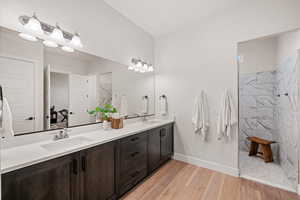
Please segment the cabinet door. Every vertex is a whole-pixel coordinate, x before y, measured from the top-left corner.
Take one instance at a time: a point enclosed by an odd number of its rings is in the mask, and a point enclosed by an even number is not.
[[[171,157],[173,153],[173,125],[169,125],[164,127],[160,129],[161,145],[161,158],[162,162],[163,162]]]
[[[81,157],[81,200],[98,200],[115,199],[115,143],[109,143],[105,144],[83,151]]]
[[[151,172],[156,169],[159,165],[160,164],[161,150],[161,146],[160,141],[161,143],[160,134],[160,128],[156,128],[156,129],[151,130],[148,136],[148,166],[149,172]]]
[[[78,200],[79,196],[78,189],[79,191],[78,158],[78,154],[73,154],[59,158],[39,164],[21,169],[4,175],[2,177],[2,200]]]

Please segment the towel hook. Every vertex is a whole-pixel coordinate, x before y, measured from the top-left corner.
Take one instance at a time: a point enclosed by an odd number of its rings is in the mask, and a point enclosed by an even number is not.
[[[287,96],[289,96],[289,94],[287,93],[286,93],[282,94],[282,95]],[[279,93],[277,96],[280,97],[281,95]]]
[[[148,96],[146,95],[141,98],[143,99],[148,99]]]
[[[164,94],[160,96],[159,99],[163,99],[162,98],[166,99],[166,95]]]

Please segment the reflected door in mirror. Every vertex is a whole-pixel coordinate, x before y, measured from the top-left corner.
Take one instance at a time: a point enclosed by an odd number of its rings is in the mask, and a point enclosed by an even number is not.
[[[35,67],[34,63],[26,61],[19,59],[4,57],[0,57],[0,83],[3,87],[3,93],[12,114],[12,119],[8,119],[6,116],[6,120],[12,120],[14,134],[29,132],[35,131],[35,97],[34,93],[35,83],[34,84],[35,77],[34,73],[35,71]]]

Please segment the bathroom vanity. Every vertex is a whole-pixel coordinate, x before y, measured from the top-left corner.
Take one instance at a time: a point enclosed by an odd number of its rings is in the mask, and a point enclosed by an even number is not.
[[[163,120],[146,123],[141,122],[130,124],[123,129],[107,131],[100,130],[73,136],[67,139],[50,143],[61,143],[80,138],[83,142],[74,146],[68,145],[64,148],[52,150],[48,143],[45,141],[20,147],[16,147],[2,151],[4,157],[2,165],[2,199],[8,200],[92,200],[117,199],[126,193],[163,164],[170,159],[173,153],[173,121],[169,120]],[[41,151],[33,155],[29,153],[36,151]],[[49,153],[44,155],[45,148]],[[86,140],[82,140],[83,136]]]

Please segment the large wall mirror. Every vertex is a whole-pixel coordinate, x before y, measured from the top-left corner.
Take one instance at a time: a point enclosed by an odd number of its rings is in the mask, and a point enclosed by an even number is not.
[[[100,122],[98,118],[87,112],[94,109],[98,106],[102,107],[106,104],[112,104],[124,118],[135,117],[154,114],[155,109],[154,106],[154,76],[153,72],[141,73],[137,73],[133,71],[129,71],[127,66],[100,57],[77,51],[71,53],[65,52],[59,48],[52,48],[46,47],[40,42],[32,42],[24,40],[18,36],[17,32],[0,27],[0,84],[3,88],[4,100],[5,98],[3,113],[7,115],[3,117],[3,126],[6,126],[6,136],[14,135],[15,136],[42,131],[88,124]]]

